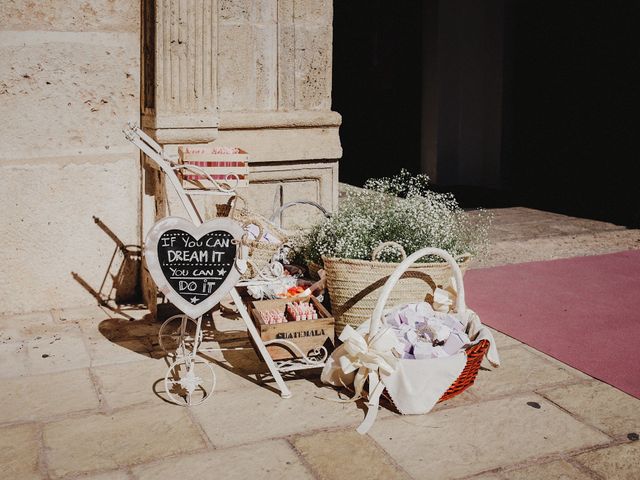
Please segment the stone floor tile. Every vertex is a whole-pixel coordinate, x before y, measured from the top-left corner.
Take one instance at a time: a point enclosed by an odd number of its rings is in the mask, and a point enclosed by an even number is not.
[[[578,417],[611,435],[626,435],[630,433],[640,433],[640,400],[602,382],[598,381],[593,381],[588,383],[565,386],[542,391],[541,394]]]
[[[65,477],[65,480],[68,478],[70,480],[131,480],[132,478],[126,471],[120,470],[113,470],[111,471],[102,473],[83,475],[80,477],[73,475]]]
[[[575,377],[580,378],[584,380],[591,380],[594,378],[589,375],[579,370],[574,368],[567,364],[528,345],[524,344],[523,343],[523,347],[529,351],[553,364],[557,365],[569,372]]]
[[[34,424],[26,424],[0,428],[0,466],[0,480],[23,480],[38,479],[42,478],[39,469],[40,435],[38,426]]]
[[[482,399],[516,392],[529,391],[548,385],[552,385],[577,380],[574,376],[561,366],[550,363],[522,347],[513,347],[500,351],[501,367],[480,371],[473,387],[473,394]]]
[[[192,409],[192,414],[201,425],[215,446],[223,447],[311,431],[316,429],[346,425],[355,425],[364,418],[363,411],[354,403],[339,403],[318,397],[338,398],[333,390],[327,388],[320,389],[308,380],[287,381],[293,395],[290,399],[282,399],[279,394],[262,387],[252,385],[246,388],[232,390],[215,394],[205,403]],[[275,388],[275,383],[268,383]]]
[[[490,233],[490,240],[509,241],[519,241],[540,238],[548,238],[561,235],[574,235],[601,231],[618,230],[622,230],[625,228],[609,223],[585,220],[568,217],[557,219],[545,219],[501,225],[492,226]]]
[[[366,471],[366,478],[373,480],[380,480],[409,479],[408,475],[396,466],[389,456],[369,437],[361,435],[351,429],[346,431],[324,432],[294,438],[290,441],[300,453],[318,477],[324,480],[341,480],[347,478],[363,478]]]
[[[109,469],[115,469],[168,456],[204,448],[206,444],[184,408],[166,405],[122,410],[109,415],[95,414],[67,419],[45,425],[43,435],[49,471],[53,478],[58,478],[67,475]]]
[[[153,343],[157,343],[157,339],[161,324],[151,319],[144,318],[135,320],[119,317],[115,317],[102,320],[101,322],[82,325],[83,330],[88,333],[92,333],[97,330],[103,336],[108,339],[115,342],[123,340],[138,338],[147,338]]]
[[[164,379],[168,369],[168,363],[163,359],[158,359],[116,364],[91,368],[108,408],[118,408],[143,403],[158,403],[168,398],[165,392]],[[245,379],[223,368],[212,364],[216,378],[214,394],[234,388],[244,386]]]
[[[89,363],[89,357],[80,331],[76,325],[62,325],[56,324],[46,318],[46,315],[38,315],[31,321],[19,323],[19,319],[7,326],[7,330],[0,330],[0,357],[6,358],[11,351],[15,352],[23,366],[15,368],[17,361],[7,358],[8,362],[2,362],[3,368],[0,372],[0,377],[16,376],[26,372],[34,375],[87,367]],[[13,364],[14,368],[7,368],[7,364]]]
[[[111,341],[98,332],[87,333],[83,327],[87,347],[90,357],[92,366],[98,366],[137,361],[151,358],[151,353],[154,349],[152,342],[147,338],[134,338],[125,340]]]
[[[50,312],[36,312],[27,314],[0,316],[0,341],[14,341],[31,340],[36,333],[44,328],[53,326],[53,318]]]
[[[52,314],[55,322],[64,324],[89,322],[93,323],[102,321],[115,315],[108,308],[97,305],[90,305],[92,306],[77,307],[58,309],[52,309]]]
[[[14,377],[23,376],[28,374],[27,347],[26,342],[0,341],[0,378]]]
[[[562,235],[546,238],[538,238],[525,240],[503,241],[495,241],[490,243],[487,254],[473,262],[470,268],[481,268],[526,262],[550,260],[590,255],[598,255],[636,249],[640,247],[640,230],[611,230],[572,235]]]
[[[162,402],[164,397],[158,397],[164,393],[163,380],[168,367],[166,362],[162,360],[150,360],[145,360],[94,367],[91,369],[98,385],[99,390],[106,403],[106,407],[114,409],[145,403],[153,404]]]
[[[481,473],[483,474],[476,475],[469,477],[465,477],[469,480],[505,480],[505,477],[501,477],[499,473]]]
[[[369,433],[392,457],[403,468],[415,478],[424,478],[427,471],[430,478],[446,479],[462,477],[554,453],[601,444],[609,441],[608,437],[583,424],[537,395],[527,394],[435,412],[425,415],[385,419],[378,421]],[[526,404],[533,401],[538,402],[533,406]]]
[[[26,342],[29,372],[35,375],[62,371],[88,367],[90,363],[90,358],[80,331],[76,326],[62,327],[55,326],[44,331],[37,335],[31,341]]]
[[[607,479],[626,480],[637,480],[640,476],[640,442],[636,441],[635,442],[602,449],[582,454],[574,457],[578,462]]]
[[[563,460],[557,460],[549,463],[537,464],[523,468],[505,472],[501,472],[504,478],[508,480],[531,480],[546,479],[569,480],[590,480],[592,477],[578,468]]]
[[[473,393],[474,387],[473,385],[460,394],[454,397],[442,402],[437,403],[432,410],[432,412],[441,410],[449,408],[453,408],[471,404],[476,403],[481,400]]]
[[[80,369],[45,375],[3,379],[0,391],[0,423],[43,419],[73,412],[96,409],[99,405],[98,398],[88,370]]]
[[[118,312],[103,306],[94,305],[94,306],[72,308],[58,309],[51,311],[56,322],[63,323],[92,324],[96,324],[110,318],[139,319],[145,317],[149,312],[145,309],[134,309],[126,308]]]
[[[309,472],[285,440],[273,440],[255,444],[174,458],[154,464],[135,467],[133,470],[136,480],[155,480],[163,478],[189,478],[198,479],[221,478],[228,480],[240,480],[260,478],[269,479],[275,479],[310,480],[314,478]]]
[[[522,343],[516,339],[490,327],[489,329],[493,335],[496,342],[496,345],[498,349],[509,347],[516,345],[522,345]]]

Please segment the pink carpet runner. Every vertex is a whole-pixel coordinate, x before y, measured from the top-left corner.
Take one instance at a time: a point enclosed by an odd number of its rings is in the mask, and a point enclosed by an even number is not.
[[[638,359],[640,351],[640,250],[612,254],[539,262],[526,263],[468,271],[465,276],[465,283],[468,305],[477,312],[484,323],[594,377],[640,399],[640,363]]]

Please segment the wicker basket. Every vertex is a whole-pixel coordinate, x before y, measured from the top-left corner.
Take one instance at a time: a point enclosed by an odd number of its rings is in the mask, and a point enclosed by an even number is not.
[[[251,240],[245,237],[242,242],[248,247],[248,267],[246,272],[242,275],[241,279],[251,279],[258,278],[262,275],[263,271],[271,262],[273,258],[287,240],[278,230],[278,229],[271,228],[270,224],[268,230],[265,225],[265,221],[259,216],[246,213],[236,218],[246,226],[252,224],[258,225],[259,231],[256,239]],[[266,231],[272,236],[276,238],[277,242],[260,241]]]
[[[468,347],[465,351],[467,357],[464,369],[456,379],[440,398],[439,403],[460,394],[473,384],[477,376],[482,360],[490,346],[489,341],[481,340],[476,344]],[[385,305],[393,305],[391,299],[395,281],[404,269],[399,263],[399,267],[395,270],[382,289],[371,316],[371,322],[368,335],[375,334],[384,323],[384,311]],[[451,264],[450,271],[458,286],[455,309],[456,315],[464,316],[466,309],[464,287],[462,279],[463,273],[458,262],[449,256],[446,264]],[[413,258],[438,251],[437,249],[426,248],[412,254]],[[447,259],[446,251],[439,254]],[[405,360],[409,363],[413,360]]]
[[[331,303],[332,311],[336,321],[336,336],[340,335],[346,324],[356,328],[370,318],[380,294],[380,289],[399,264],[376,261],[383,249],[390,247],[398,249],[404,259],[406,255],[402,246],[394,242],[385,242],[375,249],[372,255],[372,261],[324,257],[323,261]],[[402,277],[391,293],[389,300],[390,305],[422,301],[430,295],[429,289],[425,289],[425,283],[431,288],[431,292],[437,287],[447,287],[453,274],[451,267],[445,262],[436,262],[432,263],[415,263]],[[471,257],[468,253],[456,259],[463,273],[468,268]]]
[[[356,331],[351,331],[345,340],[352,343],[338,347],[332,355],[332,362],[328,362],[321,376],[324,382],[337,386],[353,384],[356,395],[365,394],[368,398],[367,416],[357,430],[361,434],[366,433],[373,424],[377,415],[380,395],[387,397],[401,414],[424,414],[431,410],[434,404],[451,398],[461,393],[474,383],[482,360],[490,347],[491,334],[481,324],[479,318],[466,307],[462,272],[455,259],[444,250],[433,248],[424,248],[414,253],[399,264],[383,285],[369,322]],[[459,374],[452,373],[448,360],[441,358],[415,359],[397,358],[391,343],[385,339],[386,334],[396,337],[386,325],[386,307],[391,305],[391,294],[400,278],[424,255],[437,255],[445,259],[450,268],[458,289],[452,314],[466,327],[472,341],[478,342],[465,350],[466,358],[460,358],[464,363]],[[356,377],[352,370],[346,371],[342,365],[360,361],[358,374],[368,376],[368,381],[362,390],[356,384]],[[353,375],[349,381],[340,376],[335,377],[336,368]],[[387,363],[386,356],[396,357],[396,365]],[[434,391],[424,390],[427,385],[439,385]],[[379,372],[386,363],[384,375]],[[367,359],[368,366],[361,358]]]
[[[490,345],[487,340],[481,340],[480,342],[467,348],[466,353],[467,357],[466,364],[463,370],[456,380],[441,397],[437,402],[443,402],[458,395],[470,387],[474,383],[481,365],[482,360],[487,352]]]
[[[229,217],[241,223],[245,226],[252,224],[257,225],[259,232],[256,239],[251,240],[247,236],[243,239],[243,243],[248,247],[248,266],[247,271],[240,277],[244,280],[259,278],[265,267],[270,263],[274,256],[288,239],[281,229],[276,226],[260,215],[249,210],[245,198],[235,193],[225,204],[216,204],[216,213],[218,217]],[[261,241],[263,234],[267,232],[278,241],[275,242]],[[239,200],[243,203],[242,207],[237,206]]]

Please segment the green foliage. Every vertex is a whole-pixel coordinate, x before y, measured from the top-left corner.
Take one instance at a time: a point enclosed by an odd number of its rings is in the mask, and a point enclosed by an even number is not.
[[[439,247],[456,256],[464,253],[481,254],[487,245],[490,216],[488,212],[480,210],[470,215],[462,210],[453,196],[447,193],[438,193],[428,189],[429,177],[423,174],[413,176],[403,169],[397,176],[367,180],[364,189],[351,189],[340,201],[338,211],[303,235],[294,242],[295,249],[302,258],[322,265],[321,256],[370,260],[373,250],[383,242],[393,241],[402,245],[408,255],[424,247]],[[385,248],[378,258],[381,262],[397,262],[401,260],[400,254],[392,248]],[[433,261],[428,256],[422,262]]]

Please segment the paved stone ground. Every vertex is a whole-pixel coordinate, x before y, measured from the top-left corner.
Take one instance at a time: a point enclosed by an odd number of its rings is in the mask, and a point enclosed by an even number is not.
[[[32,313],[27,315],[0,317],[0,479],[83,479],[107,480],[175,478],[190,479],[226,478],[325,479],[359,478],[386,479],[445,479],[449,478],[498,479],[640,479],[640,401],[567,366],[507,336],[495,332],[504,366],[496,371],[481,371],[476,386],[424,416],[399,416],[384,408],[369,435],[360,436],[353,431],[363,416],[362,404],[339,404],[319,397],[336,397],[331,390],[319,389],[313,376],[288,381],[294,398],[282,401],[270,384],[260,385],[251,374],[259,364],[252,351],[226,353],[224,366],[215,365],[218,381],[215,393],[206,404],[188,409],[168,404],[162,381],[167,366],[155,338],[159,326],[142,311],[113,312],[97,307]],[[497,210],[491,252],[484,266],[640,248],[640,233],[608,224],[518,208]],[[242,344],[239,320],[216,321],[219,338]]]

